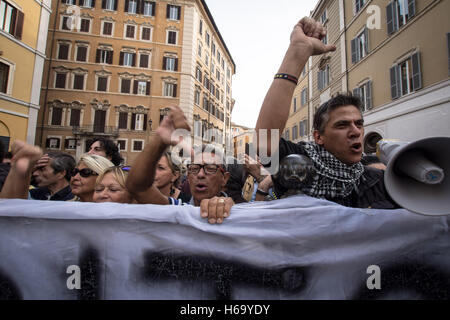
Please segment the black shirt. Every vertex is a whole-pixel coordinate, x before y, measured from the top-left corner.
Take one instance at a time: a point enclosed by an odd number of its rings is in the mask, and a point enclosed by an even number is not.
[[[341,197],[327,198],[327,200],[335,202],[344,206],[356,208],[394,209],[401,208],[388,194],[384,184],[384,171],[382,170],[366,166],[364,166],[364,171],[360,179],[360,183],[357,189],[354,189],[351,194],[345,197]],[[281,138],[279,145],[279,158],[280,160],[290,154],[296,154],[307,155],[303,146],[305,142],[294,143]],[[272,176],[275,191],[278,197],[282,196],[285,191],[275,177]]]
[[[66,187],[60,190],[53,195],[51,197],[50,192],[51,191],[47,188],[37,188],[29,190],[31,199],[36,200],[45,200],[66,201],[72,200],[76,197],[71,193],[71,189],[70,186],[66,186]]]

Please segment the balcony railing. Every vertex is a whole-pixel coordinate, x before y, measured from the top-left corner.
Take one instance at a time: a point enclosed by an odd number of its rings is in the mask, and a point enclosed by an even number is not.
[[[74,135],[96,135],[113,136],[117,137],[119,135],[119,131],[118,127],[112,126],[87,125],[85,126],[76,126],[72,127],[72,131]]]

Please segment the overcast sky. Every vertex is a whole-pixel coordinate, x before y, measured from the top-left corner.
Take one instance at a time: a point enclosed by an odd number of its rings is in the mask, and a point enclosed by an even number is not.
[[[318,1],[296,0],[205,0],[236,65],[236,73],[233,77],[232,96],[236,101],[232,115],[232,122],[252,128],[256,125],[257,117],[265,95],[280,64],[289,43],[290,34],[295,24],[304,16],[308,16]]]

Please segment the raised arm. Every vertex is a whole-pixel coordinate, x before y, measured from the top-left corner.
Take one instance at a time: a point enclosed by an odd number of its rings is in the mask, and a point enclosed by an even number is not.
[[[321,24],[310,18],[305,17],[296,24],[290,36],[290,44],[288,48],[278,72],[290,75],[299,78],[301,72],[310,56],[326,53],[336,49],[335,45],[326,45],[320,40],[327,34]],[[258,153],[262,151],[261,148],[267,148],[267,156],[271,154],[270,145],[270,129],[278,129],[281,136],[288,118],[293,94],[296,87],[294,82],[281,79],[275,79],[269,89],[263,102],[255,129],[258,136],[261,129],[267,129],[267,144],[262,143],[258,143]]]
[[[165,204],[169,204],[168,198],[159,191],[153,184],[156,172],[157,164],[167,147],[171,145],[175,145],[179,142],[172,139],[172,133],[177,129],[181,129],[190,130],[187,120],[180,107],[170,107],[169,115],[165,117],[156,131],[156,133],[138,156],[134,162],[126,182],[127,189],[136,199],[140,203]]]
[[[41,158],[42,154],[41,148],[27,144],[21,141],[15,141],[12,146],[13,157],[11,163],[11,168],[0,195],[0,198],[18,198],[27,199],[32,170],[37,161]]]

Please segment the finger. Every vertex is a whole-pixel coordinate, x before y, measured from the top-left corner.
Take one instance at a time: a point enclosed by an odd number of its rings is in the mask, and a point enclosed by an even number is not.
[[[203,200],[202,200],[200,204],[201,216],[203,218],[207,218],[208,216],[208,205],[209,199],[205,199]]]
[[[229,217],[231,209],[231,208],[234,204],[234,200],[233,202],[232,198],[226,198],[225,202],[224,211],[224,218],[225,218]]]
[[[216,197],[213,198],[209,200],[208,209],[208,222],[212,224],[215,224],[216,222],[217,202],[218,198]]]
[[[324,31],[324,29],[321,23],[320,22],[316,22],[315,25],[313,33],[313,37],[319,39],[320,39],[322,34]]]
[[[217,202],[217,208],[216,215],[217,223],[220,224],[223,222],[225,205],[225,199],[222,197],[220,197]]]

